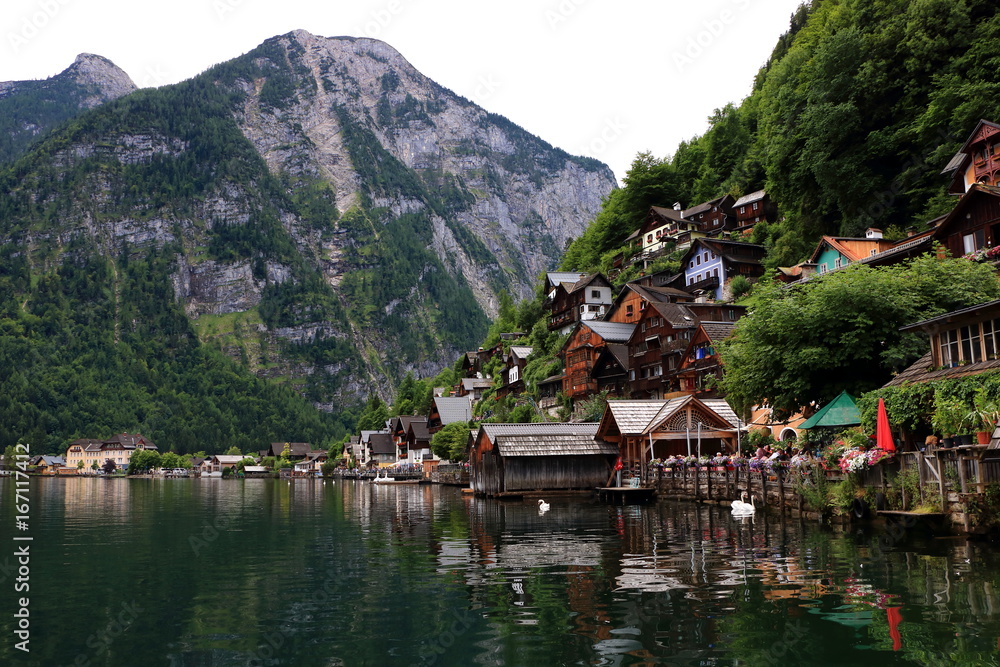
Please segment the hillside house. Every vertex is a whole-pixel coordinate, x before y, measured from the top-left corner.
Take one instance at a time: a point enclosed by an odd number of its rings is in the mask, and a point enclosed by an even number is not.
[[[627,377],[628,393],[632,398],[661,399],[667,394],[677,390],[670,379],[679,367],[682,352],[686,349],[698,322],[697,315],[684,304],[664,303],[652,303],[645,310],[632,335],[627,342],[628,373]]]
[[[629,362],[628,346],[624,344],[608,343],[600,351],[591,372],[591,376],[596,383],[598,392],[607,392],[609,397],[620,398],[627,396],[629,384],[628,374]]]
[[[953,210],[947,214],[933,232],[933,237],[948,249],[951,255],[955,257],[967,256],[972,257],[977,253],[1000,245],[1000,187],[975,183],[969,189],[960,199]]]
[[[547,289],[546,306],[550,312],[548,330],[558,330],[562,333],[567,333],[576,322],[603,318],[607,310],[613,303],[611,283],[602,275],[598,273],[585,275],[573,283],[565,282],[558,282],[548,291],[548,284],[559,277],[574,274],[549,273],[546,282]]]
[[[654,259],[668,252],[688,247],[695,239],[704,237],[708,234],[705,220],[695,220],[686,218],[679,203],[675,203],[672,209],[654,206],[650,208],[644,221],[638,232],[638,237],[641,242],[641,257],[644,269]]]
[[[391,435],[395,446],[394,457],[397,460],[404,461],[408,459],[409,455],[409,439],[410,427],[413,422],[421,422],[425,423],[424,430],[426,430],[426,417],[421,416],[401,415],[390,420],[389,431]]]
[[[740,197],[733,204],[733,209],[736,220],[734,232],[744,236],[750,234],[756,224],[762,221],[772,222],[777,219],[777,209],[764,189]]]
[[[463,378],[456,387],[456,395],[459,397],[471,397],[473,401],[477,401],[481,399],[484,393],[493,386],[492,380],[477,378]]]
[[[635,325],[622,323],[592,321],[579,323],[573,331],[557,355],[562,359],[565,370],[565,378],[563,382],[563,394],[574,401],[582,400],[598,391],[597,381],[590,375],[602,349],[608,343],[625,344],[635,329]]]
[[[682,218],[698,225],[708,236],[717,236],[724,231],[735,229],[736,223],[733,207],[736,200],[729,194],[723,196],[682,211]]]
[[[866,259],[893,248],[896,244],[883,238],[881,230],[871,228],[866,231],[865,238],[836,237],[823,235],[808,262],[816,265],[816,274],[823,274]]]
[[[642,284],[636,280],[624,285],[605,317],[605,321],[635,324],[639,322],[645,309],[649,303],[669,303],[694,301],[694,296],[687,292],[669,287],[659,287]]]
[[[717,397],[715,382],[722,378],[723,370],[716,344],[731,335],[735,327],[735,321],[701,321],[684,353],[677,376],[681,391],[701,397]]]
[[[728,286],[732,279],[738,276],[743,276],[752,282],[764,274],[763,260],[767,251],[763,246],[719,239],[700,239],[694,243],[682,259],[685,289],[693,293],[702,292],[710,293],[716,300],[726,300],[730,297]]]
[[[1000,136],[1000,125],[981,119],[962,147],[943,170],[942,174],[950,174],[952,178],[948,193],[963,195],[969,192],[975,184],[994,186],[1000,185]]]
[[[412,421],[409,425],[406,436],[406,452],[399,455],[399,459],[411,463],[421,464],[424,460],[429,460],[433,458],[430,445],[431,435],[428,429],[428,421]]]
[[[470,483],[475,494],[490,496],[518,496],[526,493],[550,491],[591,490],[607,481],[617,454],[617,448],[613,445],[595,440],[598,425],[594,423],[550,423],[525,424],[482,424],[474,438],[470,448]]]
[[[512,345],[504,360],[504,364],[502,372],[503,383],[497,392],[498,397],[502,397],[512,394],[524,393],[525,386],[523,377],[528,358],[532,352],[532,347]]]

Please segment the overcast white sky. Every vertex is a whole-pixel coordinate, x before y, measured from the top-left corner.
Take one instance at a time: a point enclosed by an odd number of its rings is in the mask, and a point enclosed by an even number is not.
[[[766,60],[800,0],[509,0],[488,3],[477,0],[164,0],[4,0],[0,14],[0,81],[46,78],[64,70],[81,51],[99,54],[115,62],[141,87],[175,83],[250,50],[269,37],[300,28],[321,36],[365,36],[386,40],[426,76],[570,152],[606,161],[620,181],[637,153],[647,150],[660,157],[672,154],[680,141],[704,133],[711,111],[749,95],[754,75]]]

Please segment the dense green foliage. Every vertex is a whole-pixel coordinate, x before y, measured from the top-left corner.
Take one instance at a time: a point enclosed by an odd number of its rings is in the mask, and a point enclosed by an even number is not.
[[[0,267],[0,372],[6,383],[0,399],[0,447],[20,440],[31,443],[37,452],[61,452],[73,438],[106,438],[122,431],[143,433],[161,449],[185,453],[203,449],[213,454],[234,446],[243,451],[255,451],[272,441],[307,441],[320,445],[342,436],[348,425],[317,411],[295,392],[259,379],[229,359],[199,343],[183,312],[173,299],[166,260],[152,252],[142,259],[112,261],[104,257],[84,256],[67,260],[54,271],[32,275],[22,255],[11,255],[9,249]]]
[[[592,270],[617,249],[638,226],[650,205],[670,206],[676,200],[688,207],[728,193],[738,196],[764,187],[776,202],[783,220],[760,227],[755,240],[769,246],[769,266],[789,266],[806,258],[821,234],[857,235],[870,225],[883,229],[922,225],[954,204],[944,193],[948,180],[939,173],[981,118],[993,119],[1000,102],[1000,6],[988,0],[816,0],[800,8],[756,80],[752,94],[738,106],[729,105],[713,113],[707,133],[680,145],[670,159],[659,160],[645,154],[637,157],[621,191],[612,193],[592,227],[571,246],[562,264],[567,269]]]
[[[778,284],[759,284],[755,289],[756,304],[751,314],[737,322],[734,336],[718,345],[726,372],[719,385],[731,404],[743,415],[754,405],[770,405],[779,416],[791,414],[812,403],[824,404],[845,389],[855,395],[880,387],[896,372],[925,352],[927,343],[919,334],[899,332],[899,326],[1000,297],[1000,280],[992,267],[960,259],[940,260],[927,256],[906,263],[881,269],[857,264],[791,288]]]

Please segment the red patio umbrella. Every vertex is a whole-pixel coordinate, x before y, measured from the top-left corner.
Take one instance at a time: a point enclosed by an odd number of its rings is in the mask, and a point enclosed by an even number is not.
[[[883,398],[878,398],[878,406],[876,436],[876,442],[879,448],[888,453],[893,453],[896,451]]]

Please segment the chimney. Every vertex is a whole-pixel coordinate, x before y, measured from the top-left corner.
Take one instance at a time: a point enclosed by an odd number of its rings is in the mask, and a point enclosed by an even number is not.
[[[910,238],[916,235],[917,233],[916,227],[912,226],[906,228],[907,238]]]
[[[680,202],[675,202],[673,205],[673,210],[677,211],[681,211],[682,209]]]
[[[883,238],[882,230],[874,228],[870,228],[866,230],[866,238],[870,240],[879,240]]]

